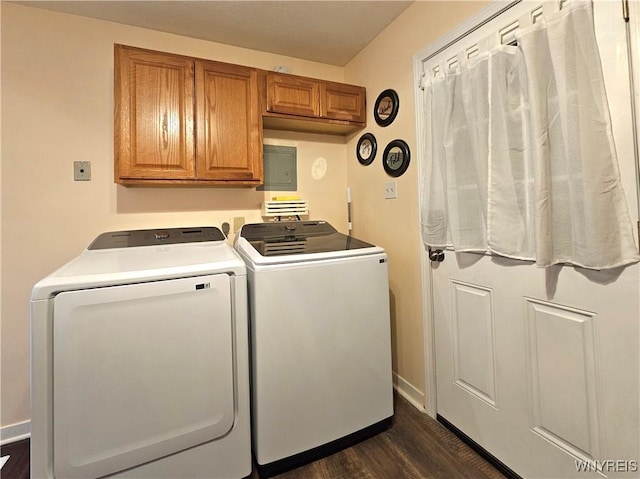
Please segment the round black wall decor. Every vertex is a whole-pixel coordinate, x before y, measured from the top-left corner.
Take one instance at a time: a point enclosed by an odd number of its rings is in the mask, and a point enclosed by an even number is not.
[[[408,144],[399,138],[390,142],[386,147],[384,151],[382,161],[385,172],[392,177],[400,177],[407,169],[410,162],[410,152]]]
[[[375,157],[377,150],[377,143],[376,139],[374,135],[370,133],[365,133],[359,138],[356,148],[356,154],[359,162],[363,165],[368,165],[372,163]]]
[[[377,98],[374,107],[374,117],[377,124],[381,126],[385,127],[391,124],[397,116],[399,108],[399,98],[397,92],[392,89],[386,89]]]

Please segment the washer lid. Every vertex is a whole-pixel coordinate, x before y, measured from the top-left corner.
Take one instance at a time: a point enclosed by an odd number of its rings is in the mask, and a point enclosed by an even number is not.
[[[127,246],[98,249],[86,249],[77,257],[36,284],[33,289],[31,300],[53,297],[57,292],[106,286],[136,283],[219,273],[246,275],[246,266],[240,257],[226,241],[216,240],[201,240],[197,242],[179,243],[167,243],[151,246]],[[92,244],[100,240],[99,236]]]
[[[322,253],[352,250],[375,247],[373,245],[340,233],[326,221],[293,221],[291,222],[282,222],[251,224],[244,225],[240,233],[262,256],[275,256]]]
[[[291,222],[282,222],[251,224],[244,225],[236,238],[235,247],[245,259],[255,264],[273,264],[312,261],[324,259],[358,256],[384,252],[382,248],[344,234],[340,233],[328,223],[324,221],[295,221]]]

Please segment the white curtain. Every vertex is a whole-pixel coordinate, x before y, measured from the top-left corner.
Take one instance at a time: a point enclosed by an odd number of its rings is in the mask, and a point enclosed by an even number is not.
[[[426,245],[438,248],[451,246],[457,251],[488,252],[513,258],[535,261],[540,266],[566,263],[593,269],[611,268],[638,261],[633,229],[621,183],[599,55],[595,36],[591,3],[574,0],[559,12],[547,13],[533,25],[518,32],[518,47],[500,45],[468,61],[461,61],[432,82],[425,92],[425,108],[428,116],[426,138],[429,156],[423,177],[422,234]]]

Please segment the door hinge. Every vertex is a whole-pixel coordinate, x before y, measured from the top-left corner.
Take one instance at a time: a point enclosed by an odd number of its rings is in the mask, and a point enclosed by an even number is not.
[[[423,91],[425,90],[426,84],[426,73],[423,71],[422,71],[419,78],[418,82],[419,84],[419,88]]]

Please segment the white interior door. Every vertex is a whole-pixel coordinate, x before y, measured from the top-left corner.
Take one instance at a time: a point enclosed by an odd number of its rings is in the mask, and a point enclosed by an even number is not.
[[[433,302],[436,330],[437,394],[437,412],[523,477],[590,477],[576,470],[576,461],[638,460],[638,266],[630,267],[617,276],[558,267],[547,271],[508,260],[494,260],[476,255],[447,253],[446,260],[433,269]]]
[[[447,250],[444,262],[425,264],[432,292],[438,413],[523,477],[556,478],[581,477],[638,477],[640,453],[639,426],[639,370],[640,266],[634,265],[623,269],[599,272],[560,266],[543,269],[524,262],[470,253],[456,254]],[[616,2],[595,2],[595,18],[622,177],[632,218],[637,216],[625,34],[620,5]],[[444,51],[422,63],[427,76],[433,67],[462,51],[488,35],[514,22],[521,14],[535,6],[519,4]]]
[[[223,436],[232,428],[235,416],[234,399],[231,300],[230,280],[226,274],[215,275],[59,293],[54,300],[53,340],[54,462],[55,477],[94,478],[123,470]]]

